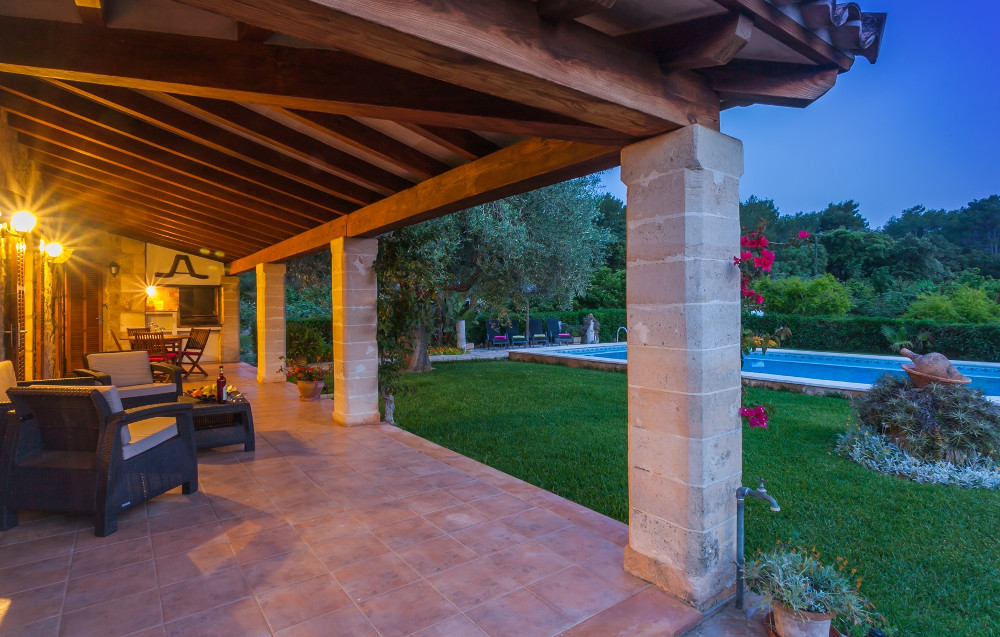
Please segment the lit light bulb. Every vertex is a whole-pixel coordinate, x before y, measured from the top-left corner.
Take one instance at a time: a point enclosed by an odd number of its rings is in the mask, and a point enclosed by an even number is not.
[[[157,296],[157,291],[156,287],[151,285],[146,288],[146,295],[151,298]]]
[[[34,228],[37,222],[36,217],[31,213],[25,210],[23,210],[13,214],[9,222],[13,230],[18,233],[25,234],[31,232]]]
[[[56,242],[43,244],[42,249],[47,257],[51,259],[56,259],[62,255],[64,250],[62,245]]]

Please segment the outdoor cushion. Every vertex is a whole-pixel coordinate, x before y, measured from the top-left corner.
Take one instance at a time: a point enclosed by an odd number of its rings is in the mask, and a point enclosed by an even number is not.
[[[123,459],[128,459],[140,454],[173,437],[178,435],[176,417],[154,417],[132,423],[122,428],[123,447],[122,451]],[[127,435],[130,441],[125,441]]]
[[[110,386],[102,386],[93,387],[98,391],[99,391],[110,409],[111,413],[117,413],[123,411],[123,408],[120,395],[116,387],[112,385]],[[128,440],[123,440],[123,442],[128,442]]]
[[[153,382],[152,371],[150,367],[148,354],[143,350],[136,351],[97,353],[88,355],[88,365],[90,369],[108,374],[111,378],[112,384],[117,386],[120,390],[124,387],[149,384]]]
[[[9,400],[6,393],[7,389],[17,386],[16,372],[12,361],[0,361],[0,402],[4,402]]]
[[[170,397],[176,395],[176,386],[172,383],[149,383],[117,388],[121,398],[126,399],[136,397],[146,397],[156,395],[163,394],[165,398],[163,402],[176,402]]]
[[[560,333],[559,332],[558,337],[563,338],[572,338],[571,334],[567,333]]]

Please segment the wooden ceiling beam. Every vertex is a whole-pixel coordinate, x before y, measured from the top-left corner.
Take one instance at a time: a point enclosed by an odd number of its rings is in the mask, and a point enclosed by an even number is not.
[[[275,108],[276,111],[324,135],[330,136],[422,178],[427,178],[449,170],[450,166],[350,117],[325,113]]]
[[[29,156],[45,170],[63,175],[71,175],[111,188],[123,196],[141,198],[140,203],[150,200],[162,202],[173,209],[186,211],[183,215],[198,221],[211,220],[213,224],[238,227],[254,236],[277,238],[293,235],[299,231],[285,226],[278,226],[259,221],[245,210],[239,215],[199,202],[187,200],[176,196],[172,193],[142,185],[119,176],[38,151],[29,150]]]
[[[333,194],[320,191],[295,179],[279,175],[192,140],[125,114],[109,109],[102,105],[35,78],[13,75],[0,76],[0,87],[3,91],[0,101],[12,110],[47,124],[90,139],[204,174],[244,180],[262,193],[275,199],[299,202],[307,209],[324,210],[331,214],[342,214],[353,207],[353,203]]]
[[[73,211],[74,216],[115,228],[113,233],[133,239],[176,248],[182,251],[196,254],[204,247],[213,252],[218,251],[226,253],[230,245],[207,243],[177,232],[176,227],[168,223],[156,222],[156,215],[141,210],[139,206],[112,207],[83,189],[74,188],[70,185],[60,183],[54,185],[55,192],[69,196],[78,202],[79,207]],[[150,219],[148,223],[141,226],[119,222],[126,217],[128,212]],[[227,253],[234,256],[244,253],[239,249],[233,249]]]
[[[220,125],[233,128],[264,143],[277,146],[284,152],[303,160],[315,162],[328,172],[350,180],[383,194],[391,194],[410,187],[413,183],[386,170],[368,163],[351,154],[332,147],[308,135],[288,127],[262,114],[236,103],[226,101],[188,96],[161,94],[161,98],[171,103],[194,111]]]
[[[74,0],[80,17],[84,24],[95,27],[104,27],[106,22],[106,17],[105,13],[107,0]]]
[[[297,180],[335,196],[363,205],[379,199],[379,195],[356,184],[247,138],[215,125],[142,94],[125,88],[54,80],[48,80],[53,84],[103,105],[239,159],[287,178]]]
[[[545,135],[607,143],[622,141],[622,133],[579,121],[570,114],[561,115],[415,73],[340,51],[279,46],[145,31],[98,29],[67,23],[0,16],[0,71],[58,79],[114,85],[137,89],[356,116],[496,131],[522,135]]]
[[[258,27],[242,22],[237,22],[237,40],[241,42],[252,42],[261,43],[266,41],[274,32],[270,30]]]
[[[616,0],[537,0],[537,12],[540,17],[553,21],[562,21],[573,20],[594,13],[609,10],[614,4]]]
[[[662,75],[655,55],[619,44],[611,37],[571,20],[555,26],[539,17],[533,3],[517,0],[452,0],[444,4],[436,0],[417,0],[401,3],[396,0],[179,0],[180,2],[343,51],[511,101],[552,112],[633,137],[645,137],[695,123],[718,129],[718,100],[697,77],[681,73]],[[499,130],[483,126],[450,124],[455,127],[479,130]],[[538,136],[555,136],[539,130]]]
[[[707,78],[710,85],[724,101],[748,102],[804,108],[833,88],[838,76],[837,68],[808,65],[747,60],[735,60],[726,66],[699,70]]]
[[[401,126],[464,158],[471,161],[479,159],[500,150],[500,146],[471,131],[450,128],[401,123]]]
[[[324,249],[335,238],[346,236],[375,236],[391,230],[454,212],[500,198],[612,167],[620,163],[620,148],[541,139],[529,139],[425,181],[409,189],[336,220],[322,225],[229,264],[229,272],[233,274],[248,270],[261,263],[280,262]]]
[[[252,215],[275,223],[303,229],[311,227],[316,223],[315,219],[288,212],[242,195],[161,167],[116,150],[64,134],[27,120],[28,129],[19,131],[18,138],[19,143],[31,149],[61,157],[108,172],[120,175],[138,183],[160,188],[167,188],[185,197],[208,200],[211,205],[243,215]],[[17,116],[9,115],[9,120]]]
[[[34,103],[23,104],[14,100],[15,96],[5,92],[0,94],[0,107],[9,109],[8,124],[15,129],[90,154],[95,154],[106,159],[110,156],[124,155],[126,159],[117,161],[125,165],[157,166],[156,173],[162,175],[164,169],[194,180],[221,188],[234,194],[244,195],[258,202],[310,220],[324,222],[339,215],[340,211],[333,211],[269,189],[244,178],[139,142],[120,134],[99,127],[79,123],[60,113],[47,112],[37,113],[41,106]],[[342,211],[356,208],[345,203]]]
[[[753,20],[743,13],[726,13],[627,34],[615,39],[629,45],[653,52],[659,58],[661,68],[667,72],[725,65],[748,43],[753,31]]]

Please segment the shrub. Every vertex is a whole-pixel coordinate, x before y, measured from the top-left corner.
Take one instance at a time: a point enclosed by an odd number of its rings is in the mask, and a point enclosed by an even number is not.
[[[980,457],[1000,460],[1000,408],[988,401],[979,390],[972,390],[961,385],[934,384],[916,389],[907,379],[884,374],[872,387],[870,391],[854,400],[853,407],[861,423],[877,433],[887,436],[906,452],[925,460],[957,463]]]
[[[796,277],[777,279],[764,278],[757,282],[755,290],[767,299],[767,307],[769,311],[806,316],[837,316],[846,314],[851,304],[849,292],[845,286],[839,282],[829,273],[821,277],[813,279],[803,279]]]
[[[310,362],[318,360],[325,352],[327,346],[319,332],[307,324],[297,323],[288,323],[286,335],[286,355],[289,361],[303,361]]]
[[[1000,305],[993,301],[985,290],[972,287],[968,285],[957,285],[944,294],[934,294],[922,296],[912,303],[904,314],[904,318],[973,323],[985,323],[1000,320]]]

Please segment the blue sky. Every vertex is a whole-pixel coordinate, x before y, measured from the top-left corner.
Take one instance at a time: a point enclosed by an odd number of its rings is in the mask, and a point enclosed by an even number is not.
[[[919,203],[929,208],[955,209],[974,199],[1000,193],[1000,65],[996,57],[1000,42],[996,29],[1000,21],[1000,1],[994,0],[859,0],[862,10],[889,13],[880,56],[875,66],[858,57],[851,71],[841,75],[832,90],[805,110],[756,105],[722,112],[722,131],[744,141],[745,171],[741,184],[741,199],[753,194],[774,200],[783,215],[822,209],[829,203],[854,198],[872,227],[879,227],[891,216]],[[608,190],[624,200],[625,191],[616,169],[602,176]]]

